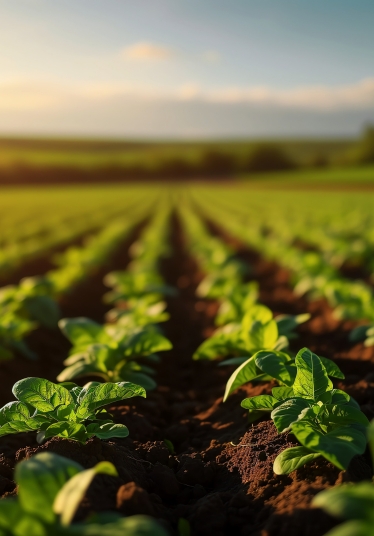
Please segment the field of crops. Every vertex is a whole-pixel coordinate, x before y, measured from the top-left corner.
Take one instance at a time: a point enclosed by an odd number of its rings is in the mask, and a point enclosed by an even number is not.
[[[374,333],[374,200],[370,191],[267,190],[240,185],[234,186],[133,186],[3,189],[0,199],[0,385],[0,536],[74,535],[107,536],[366,536],[372,533],[374,490],[371,454],[374,450]]]

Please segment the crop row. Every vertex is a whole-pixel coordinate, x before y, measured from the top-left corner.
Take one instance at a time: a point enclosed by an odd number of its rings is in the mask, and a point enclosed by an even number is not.
[[[263,211],[259,210],[253,212],[238,200],[238,203],[214,203],[214,212],[211,208],[211,201],[203,203],[203,209],[213,220],[218,222],[225,218],[225,226],[227,230],[257,250],[264,256],[275,261],[292,272],[295,292],[299,295],[307,295],[312,301],[323,296],[334,310],[335,318],[353,320],[360,323],[351,333],[350,338],[351,342],[363,341],[366,346],[374,345],[374,290],[372,285],[361,279],[352,279],[344,276],[334,265],[331,256],[325,256],[322,252],[315,250],[310,250],[294,245],[298,234],[292,234],[292,225],[288,223],[288,216],[283,212],[283,220],[279,214],[276,225],[271,223],[271,233]],[[345,239],[337,238],[332,250],[340,259],[338,263],[342,264],[348,259],[353,262],[357,262],[354,257],[354,251],[359,249],[355,244],[355,240],[349,234],[349,230],[344,227],[344,231],[347,235]],[[370,267],[366,261],[366,256],[372,258],[372,239],[370,235],[365,242],[365,232],[362,237],[356,241],[362,243],[360,260],[365,268]],[[287,226],[287,233],[278,232],[279,228]],[[308,242],[308,235],[303,225],[304,240]],[[327,239],[334,244],[331,236]],[[365,217],[360,224],[365,225]],[[307,226],[308,218],[303,224]],[[357,233],[363,228],[359,227]],[[364,213],[369,218],[370,214]],[[313,230],[313,225],[309,224]]]
[[[288,474],[322,457],[340,469],[347,469],[354,458],[364,454],[371,425],[355,400],[343,390],[334,388],[333,379],[344,379],[344,374],[334,361],[317,355],[305,347],[294,353],[289,343],[297,338],[297,327],[310,319],[310,314],[274,316],[271,310],[259,302],[258,284],[250,280],[251,270],[220,237],[212,235],[200,214],[200,210],[246,241],[266,255],[276,259],[271,243],[269,249],[261,228],[243,226],[244,211],[232,211],[223,204],[214,204],[214,211],[202,197],[198,211],[186,202],[178,207],[189,250],[206,275],[196,290],[199,298],[216,300],[220,304],[215,320],[218,329],[195,350],[193,360],[217,361],[229,371],[223,400],[250,382],[263,384],[265,394],[245,398],[240,405],[248,411],[249,422],[254,423],[268,412],[279,434],[292,433],[300,445],[283,450],[275,459],[273,469],[277,475]],[[144,396],[156,386],[152,364],[159,361],[158,352],[170,350],[171,344],[158,325],[168,319],[165,297],[175,296],[176,290],[164,282],[159,263],[170,254],[169,238],[171,207],[168,201],[163,201],[130,250],[132,260],[126,270],[108,273],[104,283],[113,289],[103,297],[113,307],[107,314],[107,323],[101,324],[87,318],[71,318],[60,320],[59,327],[73,345],[55,384],[43,378],[28,378],[18,381],[12,389],[17,400],[0,409],[0,435],[30,431],[36,431],[39,443],[51,437],[59,437],[84,443],[93,435],[102,440],[126,437],[129,432],[125,425],[115,423],[112,415],[103,408],[109,404],[135,396]],[[30,535],[59,534],[95,534],[164,535],[164,530],[148,518],[118,518],[99,516],[77,524],[73,517],[95,473],[116,474],[115,468],[106,461],[85,472],[69,460],[50,454],[39,454],[17,466],[16,479],[19,486],[18,499],[2,501],[3,517],[0,509],[0,533],[20,535],[28,531]],[[17,319],[35,320],[27,308],[30,298],[34,298],[34,312],[50,319],[58,314],[53,297],[65,292],[103,260],[144,216],[145,212],[141,211],[132,217],[132,222],[107,228],[86,248],[68,251],[61,269],[48,274],[41,280],[22,283],[12,291],[30,290],[30,294],[10,298],[5,304]],[[371,483],[324,492],[316,498],[316,504],[337,515],[351,516],[348,505],[365,493],[374,493]],[[350,534],[364,535],[370,516],[363,507]],[[79,378],[98,378],[81,387],[72,381]],[[334,530],[334,534],[345,534],[344,526]],[[280,245],[279,250],[285,252],[287,247],[276,237]],[[335,498],[337,506],[331,508],[330,497]]]

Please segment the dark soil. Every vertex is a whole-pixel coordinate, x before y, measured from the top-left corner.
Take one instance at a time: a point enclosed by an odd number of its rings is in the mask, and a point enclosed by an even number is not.
[[[163,262],[163,272],[167,281],[179,288],[179,296],[168,300],[171,319],[164,325],[165,333],[173,341],[174,349],[164,354],[158,368],[158,388],[145,399],[133,399],[110,407],[116,421],[125,423],[130,429],[130,438],[107,442],[93,439],[83,446],[71,441],[54,439],[40,447],[36,446],[33,433],[0,438],[0,484],[4,494],[13,493],[12,472],[15,462],[46,450],[69,456],[87,468],[104,459],[114,462],[119,474],[118,478],[100,476],[95,479],[77,515],[79,519],[90,511],[116,510],[128,515],[142,513],[151,515],[161,520],[171,533],[176,535],[178,520],[183,517],[190,523],[192,535],[201,536],[284,536],[323,536],[336,522],[321,511],[310,508],[311,498],[321,490],[340,482],[370,478],[371,470],[366,455],[355,461],[349,471],[341,472],[322,458],[288,476],[276,476],[271,469],[277,454],[286,447],[296,444],[292,435],[278,435],[272,423],[266,419],[251,425],[239,403],[244,397],[269,392],[272,386],[268,384],[249,384],[233,394],[224,405],[221,400],[225,384],[233,369],[219,367],[213,362],[195,362],[190,358],[196,348],[213,329],[217,303],[196,299],[195,290],[203,275],[194,261],[187,253],[179,223],[176,219],[173,223],[173,256]],[[300,338],[292,344],[294,350],[307,346],[321,355],[335,359],[347,377],[336,384],[356,397],[369,417],[374,415],[374,351],[359,345],[351,346],[347,340],[347,331],[353,324],[335,320],[329,307],[322,301],[310,303],[292,293],[289,274],[215,228],[215,232],[235,245],[241,258],[252,264],[254,278],[260,283],[260,301],[270,307],[276,314],[310,312],[313,318],[299,329]],[[88,285],[86,291],[76,289],[66,300],[64,314],[85,314],[97,319],[106,309],[99,304],[102,291],[99,272]],[[61,368],[61,361],[66,356],[67,344],[60,339],[55,344],[55,355],[46,342],[43,352],[52,361],[47,365],[29,364],[27,373],[39,374],[44,365],[47,377],[52,378]],[[165,438],[173,443],[174,453],[169,451]],[[4,383],[6,389],[13,376],[9,374]]]

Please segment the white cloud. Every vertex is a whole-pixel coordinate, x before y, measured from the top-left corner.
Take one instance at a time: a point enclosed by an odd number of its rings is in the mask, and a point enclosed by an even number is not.
[[[162,60],[169,59],[173,57],[175,53],[173,49],[169,47],[162,45],[153,43],[145,42],[139,42],[123,48],[121,56],[125,59],[138,61],[151,60]]]

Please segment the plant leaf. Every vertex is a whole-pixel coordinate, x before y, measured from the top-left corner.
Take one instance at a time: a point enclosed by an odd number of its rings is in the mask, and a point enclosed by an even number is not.
[[[52,424],[45,430],[45,438],[54,437],[60,437],[70,439],[72,439],[83,443],[88,439],[85,426],[81,424],[73,422],[64,421],[60,421]]]
[[[87,426],[87,431],[89,435],[94,435],[102,439],[109,439],[115,437],[123,438],[128,436],[129,434],[128,428],[122,424],[106,423],[101,425],[97,423],[93,423]]]
[[[238,388],[252,380],[262,372],[258,369],[255,362],[255,356],[253,356],[248,359],[234,371],[227,382],[223,400],[224,403],[230,394]]]
[[[326,370],[328,376],[341,379],[342,379],[346,378],[338,366],[335,362],[327,358],[323,357],[320,356],[320,359]]]
[[[81,471],[83,467],[71,460],[53,453],[45,452],[23,461],[16,465],[15,474],[15,479],[19,487],[18,497],[23,510],[39,518],[48,523],[53,523],[55,519],[55,515],[52,508],[54,500],[63,485],[73,476]]]
[[[359,425],[355,426],[350,425],[337,428],[326,434],[322,434],[317,428],[307,421],[297,421],[292,426],[292,432],[303,446],[320,453],[329,461],[342,470],[346,469],[354,456],[363,454],[365,450],[367,441],[364,427]]]
[[[110,403],[136,396],[146,397],[146,392],[144,388],[138,385],[128,382],[112,383],[108,382],[103,384],[91,386],[86,390],[82,390],[79,400],[79,406],[76,412],[79,419],[84,419],[94,413],[97,409]]]
[[[274,462],[273,466],[273,470],[275,474],[279,475],[288,474],[297,469],[312,461],[320,456],[320,454],[312,451],[302,446],[296,447],[287,448],[277,456]]]
[[[293,387],[294,392],[296,396],[317,401],[328,391],[331,391],[333,387],[331,381],[328,377],[326,370],[318,356],[305,347],[298,352],[295,360],[297,371],[296,378]]]
[[[30,377],[18,381],[13,387],[12,392],[19,400],[30,405],[43,412],[47,412],[52,411],[60,405],[68,405],[74,402],[68,390],[61,386],[42,378]]]
[[[366,482],[362,482],[354,485],[344,485],[322,491],[313,500],[312,504],[316,507],[322,508],[332,516],[347,519],[356,519],[374,522],[374,487],[372,483]]]
[[[249,410],[260,410],[271,411],[276,403],[280,402],[275,398],[270,395],[260,395],[251,398],[247,398],[242,401],[241,404],[242,407]]]
[[[297,370],[295,365],[287,354],[282,352],[266,352],[262,351],[257,353],[255,358],[257,367],[265,373],[276,379],[280,382],[290,387],[293,385],[296,375]]]
[[[146,330],[147,331],[142,331],[133,335],[126,341],[125,346],[124,354],[126,357],[135,356],[142,356],[162,351],[170,350],[172,346],[171,342],[165,337],[159,333]]]
[[[99,463],[93,468],[80,472],[74,476],[64,485],[55,498],[53,505],[53,510],[56,514],[60,514],[60,521],[63,526],[69,526],[79,505],[92,481],[97,474],[106,474],[114,476],[119,476],[113,464],[104,461]]]
[[[290,429],[292,423],[293,423],[304,416],[306,410],[310,408],[310,404],[305,400],[301,398],[294,398],[287,400],[280,405],[279,405],[272,411],[271,416],[278,431],[280,433],[284,432]]]

